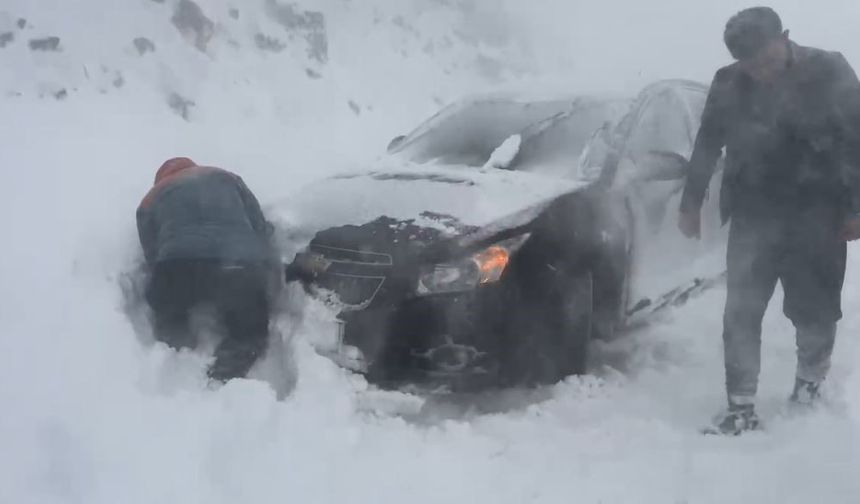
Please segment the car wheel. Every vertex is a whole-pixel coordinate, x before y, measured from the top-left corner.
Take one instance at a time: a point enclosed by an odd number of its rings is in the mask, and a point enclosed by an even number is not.
[[[629,297],[632,250],[633,220],[629,205],[625,204],[624,217],[617,220],[608,219],[603,232],[603,240],[592,262],[592,268],[594,288],[594,315],[592,329],[592,337],[599,340],[610,341],[616,338],[619,327],[623,326]]]
[[[557,324],[560,330],[557,335],[557,352],[555,356],[557,375],[556,380],[572,375],[581,375],[586,373],[588,368],[589,346],[591,341],[593,329],[594,302],[594,287],[593,276],[590,271],[585,271],[569,279],[566,285],[562,287],[558,302]]]
[[[509,336],[503,352],[503,366],[506,382],[529,385],[555,383],[568,376],[587,373],[589,343],[591,339],[593,312],[593,279],[590,271],[567,274],[556,271],[540,280],[540,291],[524,289],[520,307],[515,310],[514,322],[508,326]]]

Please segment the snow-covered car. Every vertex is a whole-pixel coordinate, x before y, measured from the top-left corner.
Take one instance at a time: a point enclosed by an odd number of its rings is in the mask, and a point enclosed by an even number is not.
[[[441,380],[458,385],[545,383],[587,371],[589,341],[593,338],[610,339],[633,315],[658,301],[660,282],[638,282],[638,278],[660,277],[668,287],[677,281],[667,272],[682,270],[651,244],[674,217],[688,155],[691,151],[708,87],[692,82],[673,80],[651,84],[634,100],[559,97],[532,99],[493,96],[467,100],[447,107],[407,135],[393,139],[386,155],[373,170],[338,175],[315,182],[268,211],[290,223],[289,234],[309,237],[308,247],[286,255],[288,280],[301,280],[314,295],[327,298],[337,309],[343,348],[350,348],[370,381],[382,385]]]

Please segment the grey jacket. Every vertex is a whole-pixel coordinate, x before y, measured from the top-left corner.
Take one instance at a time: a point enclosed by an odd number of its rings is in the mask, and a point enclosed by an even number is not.
[[[788,214],[807,205],[836,205],[842,213],[860,214],[860,81],[842,54],[792,44],[790,62],[786,74],[768,90],[755,82],[734,64],[719,70],[714,79],[707,100],[691,160],[681,206],[684,212],[700,208],[717,161],[726,147],[726,165],[721,192],[721,212],[724,223],[732,214],[766,212],[778,214]]]
[[[143,200],[137,211],[137,223],[140,240],[148,264],[175,259],[218,259],[226,262],[255,263],[268,259],[268,238],[272,228],[264,217],[257,200],[239,176],[221,169],[195,166],[185,166],[156,179],[156,184]]]

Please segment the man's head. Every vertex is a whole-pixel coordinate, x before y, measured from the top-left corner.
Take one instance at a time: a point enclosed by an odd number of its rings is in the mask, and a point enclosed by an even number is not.
[[[162,181],[173,176],[183,170],[196,166],[196,163],[190,159],[185,157],[178,157],[167,160],[157,171],[154,182],[157,184]]]
[[[784,31],[780,17],[773,9],[766,7],[754,7],[742,11],[733,16],[726,24],[724,35],[724,41],[733,57],[738,60],[741,68],[755,80],[765,82],[773,80],[787,67],[790,56],[790,52],[788,44],[788,32]]]

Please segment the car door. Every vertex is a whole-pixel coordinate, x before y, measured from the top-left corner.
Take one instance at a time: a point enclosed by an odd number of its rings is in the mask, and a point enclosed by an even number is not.
[[[646,88],[614,132],[612,142],[618,157],[610,192],[624,195],[633,233],[629,278],[628,311],[634,307],[656,302],[673,289],[689,284],[698,278],[711,278],[719,275],[724,268],[724,250],[727,234],[720,224],[718,194],[722,176],[719,167],[712,181],[703,211],[702,240],[691,240],[683,237],[677,227],[678,211],[685,181],[687,162],[692,150],[707,92],[707,86],[683,81],[666,81]]]

